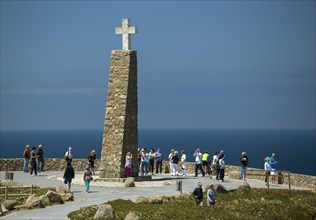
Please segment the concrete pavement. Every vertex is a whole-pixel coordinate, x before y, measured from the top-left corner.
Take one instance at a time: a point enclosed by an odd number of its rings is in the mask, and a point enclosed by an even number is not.
[[[193,177],[193,175],[189,175],[186,177],[179,176],[175,177],[171,177],[170,174],[161,174],[153,176],[152,181],[136,182],[136,187],[120,187],[124,184],[110,182],[91,182],[90,187],[91,192],[89,193],[85,192],[85,188],[83,180],[83,172],[76,172],[76,176],[73,182],[71,190],[74,194],[75,201],[66,203],[62,205],[56,205],[41,209],[26,210],[13,212],[0,218],[2,219],[67,219],[67,214],[73,211],[80,209],[81,207],[94,205],[104,203],[111,200],[122,199],[135,201],[138,196],[161,195],[176,195],[181,193],[176,190],[176,180],[182,180],[182,192],[192,192],[197,185],[197,182],[201,181],[203,183],[203,187],[210,183],[221,184],[229,190],[235,189],[242,184],[243,180],[228,179],[226,178],[225,182],[220,182],[214,179],[210,179],[209,177]],[[30,174],[18,171],[14,171],[14,180],[25,185],[36,185],[40,187],[54,187],[63,185],[62,178],[63,172],[59,171],[51,171],[39,173],[39,176],[32,177]],[[266,188],[264,181],[252,180],[246,180],[252,188]],[[287,189],[288,185],[282,185],[272,184],[270,188]],[[2,181],[4,178],[4,172],[0,172]],[[292,187],[292,189],[304,189],[297,187]],[[171,185],[162,185],[167,182]]]

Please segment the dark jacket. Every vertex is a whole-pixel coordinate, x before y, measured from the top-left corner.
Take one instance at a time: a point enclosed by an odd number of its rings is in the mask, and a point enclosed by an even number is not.
[[[70,165],[66,167],[63,178],[66,178],[71,179],[75,177],[75,173],[73,167]]]
[[[192,194],[194,198],[195,197],[197,199],[202,199],[203,197],[203,193],[202,188],[198,187],[196,188],[195,188]]]
[[[36,156],[37,154],[38,158],[43,159],[43,149],[41,148],[40,147],[37,151]]]
[[[177,155],[173,155],[175,156],[172,156],[172,163],[174,164],[178,164],[179,160],[179,157]]]
[[[240,162],[241,166],[247,166],[249,161],[248,162],[248,157],[247,156],[243,156],[240,158]]]

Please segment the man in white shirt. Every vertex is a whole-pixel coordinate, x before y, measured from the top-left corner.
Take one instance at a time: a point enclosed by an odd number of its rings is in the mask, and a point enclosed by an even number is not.
[[[205,174],[205,173],[203,169],[202,168],[202,152],[201,154],[200,149],[197,149],[193,155],[195,158],[195,177],[199,176],[198,175],[198,170],[200,170],[204,178]]]

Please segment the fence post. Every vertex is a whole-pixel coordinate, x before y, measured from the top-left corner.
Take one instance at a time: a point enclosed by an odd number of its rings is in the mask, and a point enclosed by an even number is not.
[[[290,176],[290,172],[288,170],[288,178],[289,186],[289,190],[291,190],[291,185]]]
[[[8,186],[5,186],[5,200],[7,200],[8,192]]]
[[[33,183],[31,186],[31,196],[33,193]]]

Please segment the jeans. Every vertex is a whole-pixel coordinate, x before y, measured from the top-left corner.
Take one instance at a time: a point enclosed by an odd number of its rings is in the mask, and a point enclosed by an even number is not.
[[[45,170],[44,169],[44,159],[43,158],[39,158],[37,159],[38,163],[38,172]],[[41,167],[40,165],[41,163]]]
[[[36,176],[37,174],[37,168],[36,161],[37,160],[33,159],[31,161],[31,173],[30,173],[32,176],[33,172],[33,170]]]
[[[246,178],[246,168],[248,167],[244,166],[240,166],[240,177],[241,179]]]
[[[158,173],[158,169],[159,169],[159,173],[162,173],[162,161],[156,161],[156,173]]]
[[[147,175],[148,173],[148,163],[144,161],[142,161],[141,164],[141,173],[140,171],[141,175]]]
[[[24,158],[24,162],[23,169],[24,172],[28,172],[28,170],[29,158]]]

